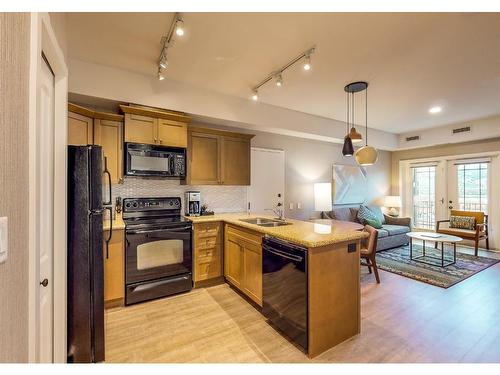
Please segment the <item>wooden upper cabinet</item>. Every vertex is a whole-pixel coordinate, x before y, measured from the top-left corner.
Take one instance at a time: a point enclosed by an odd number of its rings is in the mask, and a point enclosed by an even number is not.
[[[244,138],[224,137],[222,138],[221,161],[221,166],[222,178],[221,183],[227,185],[250,185],[250,140]]]
[[[170,120],[162,119],[158,119],[158,140],[159,144],[168,146],[186,148],[188,143],[187,138],[187,124],[185,123]]]
[[[112,183],[118,183],[122,182],[123,174],[123,122],[106,120],[96,119],[94,124],[95,132],[95,143],[102,146],[104,156],[107,160],[108,171],[110,172]]]
[[[112,183],[118,183],[122,181],[123,173],[123,124],[124,116],[119,114],[100,112],[71,103],[68,103],[68,144],[75,145],[82,145],[93,144],[102,146],[104,156],[107,158],[108,168],[112,178]]]
[[[151,144],[157,144],[157,129],[158,119],[150,117],[132,114],[125,114],[125,142],[129,142]]]
[[[188,171],[186,181],[187,184],[196,185],[222,184],[227,185],[250,185],[250,141],[253,135],[243,134],[203,128],[191,127],[188,133],[188,152],[189,158]]]
[[[68,112],[68,145],[84,145],[93,144],[93,118],[78,113],[72,112]]]
[[[219,163],[220,143],[220,139],[217,135],[206,133],[190,132],[189,139],[188,153],[189,157],[188,166],[188,184],[208,185],[213,184],[219,184],[220,178],[220,167]]]
[[[120,105],[120,107],[125,114],[125,142],[129,142],[150,144],[167,146],[187,148],[187,128],[190,118],[181,113],[168,111],[147,107],[135,105]]]

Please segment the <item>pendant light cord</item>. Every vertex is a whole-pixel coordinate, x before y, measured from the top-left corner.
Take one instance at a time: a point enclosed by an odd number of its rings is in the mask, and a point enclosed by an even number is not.
[[[367,138],[367,105],[367,95],[368,87],[366,87],[365,92],[365,143],[366,147],[368,145]]]
[[[346,99],[347,104],[346,109],[347,107],[346,113],[347,134],[348,137],[349,133],[349,94],[350,93],[346,92]]]

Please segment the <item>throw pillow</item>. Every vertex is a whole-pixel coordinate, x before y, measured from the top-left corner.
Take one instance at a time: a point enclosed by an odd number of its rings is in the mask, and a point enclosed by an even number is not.
[[[377,217],[368,207],[361,205],[358,211],[358,215],[357,217],[360,223],[364,225],[366,224],[366,220],[368,219],[373,220],[377,220]]]
[[[367,206],[367,207],[378,219],[381,223],[382,224],[386,223],[385,222],[385,218],[383,213],[381,207],[377,206]]]
[[[369,219],[365,219],[366,226],[367,225],[369,225],[376,229],[380,229],[382,228],[382,224],[380,220],[377,218],[373,219],[367,218]]]
[[[450,216],[450,228],[463,229],[471,230],[475,230],[476,224],[476,218],[474,217],[462,216]]]

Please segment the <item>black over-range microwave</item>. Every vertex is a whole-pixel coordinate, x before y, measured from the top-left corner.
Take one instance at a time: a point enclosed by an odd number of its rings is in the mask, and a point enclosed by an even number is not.
[[[185,178],[186,174],[186,149],[172,147],[133,143],[125,143],[125,176],[155,177]]]

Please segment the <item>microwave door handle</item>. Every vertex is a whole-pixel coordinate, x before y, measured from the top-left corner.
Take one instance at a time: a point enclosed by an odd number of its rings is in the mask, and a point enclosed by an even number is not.
[[[108,169],[107,164],[107,158],[105,155],[104,160],[104,169],[103,173],[107,175],[108,179],[108,183],[109,187],[108,186],[109,196],[109,200],[104,202],[103,205],[111,205],[112,203],[112,192],[111,179],[111,175]]]

